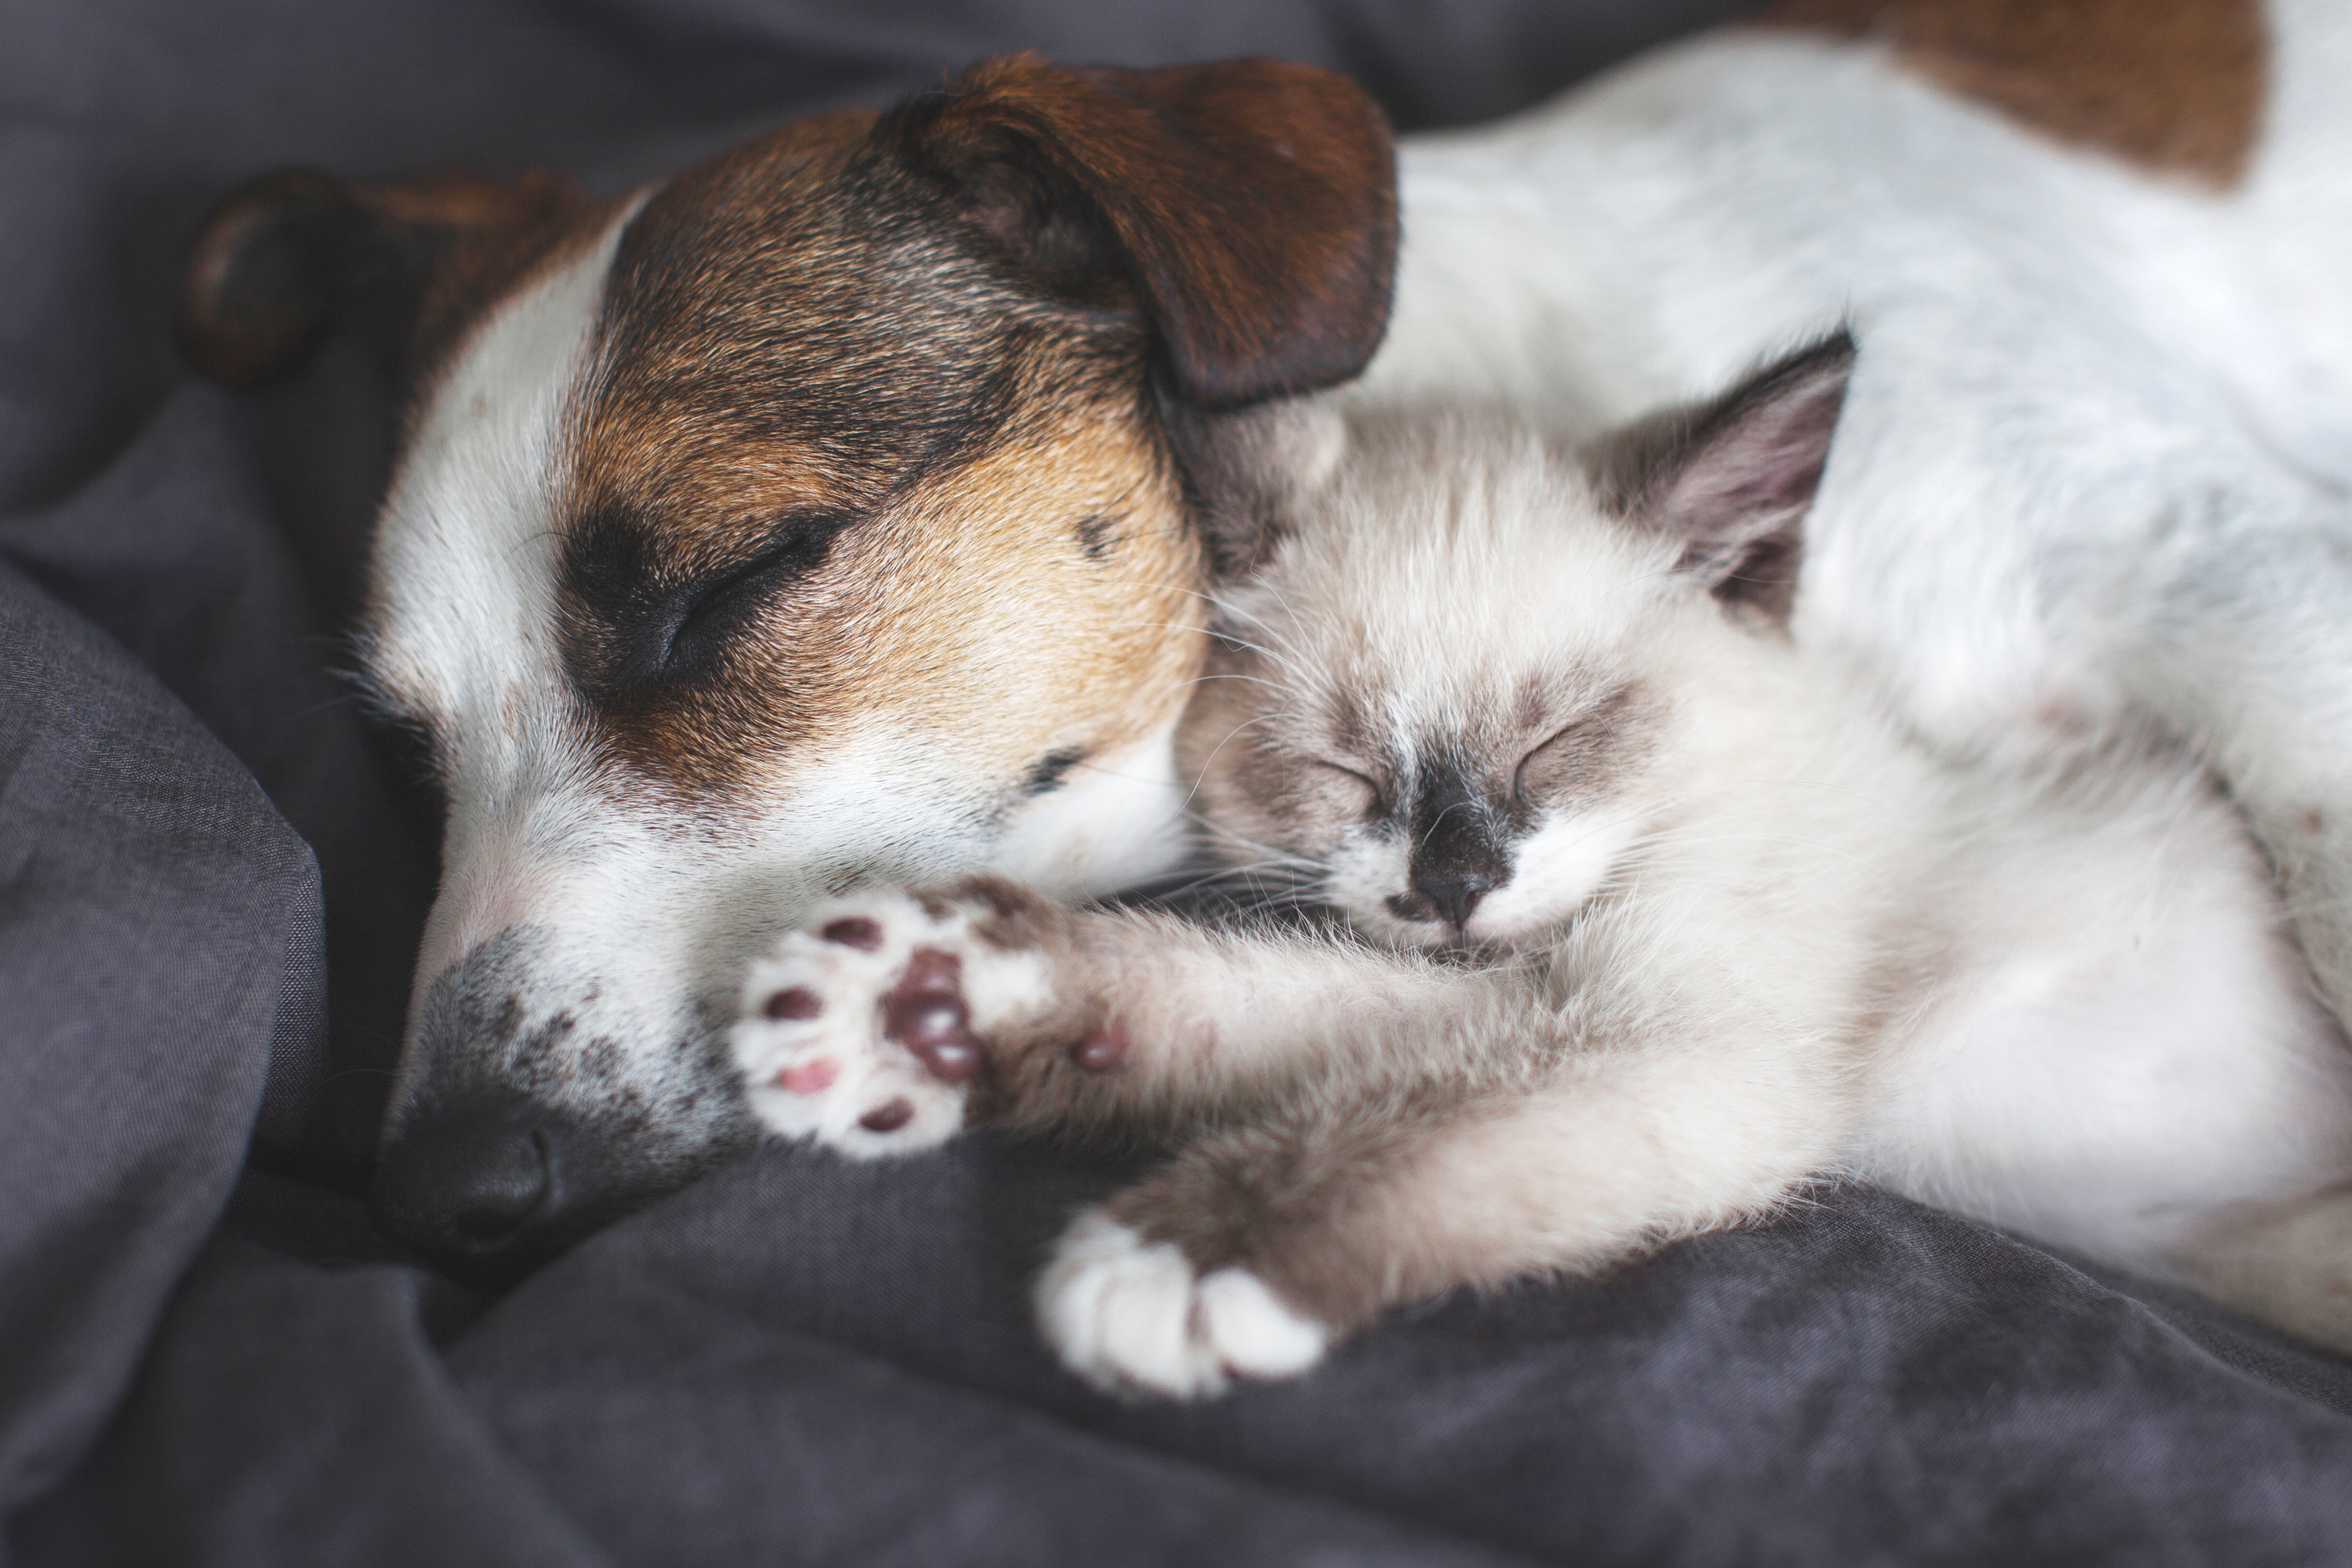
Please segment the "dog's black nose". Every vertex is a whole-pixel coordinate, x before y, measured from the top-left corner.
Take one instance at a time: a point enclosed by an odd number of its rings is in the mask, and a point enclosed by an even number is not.
[[[1475,871],[1458,871],[1453,874],[1416,877],[1413,886],[1420,898],[1459,931],[1465,927],[1479,901],[1496,884],[1492,879]]]
[[[627,1205],[617,1202],[593,1140],[519,1093],[493,1085],[442,1093],[412,1110],[381,1152],[370,1202],[379,1226],[466,1283],[494,1288],[510,1284]]]

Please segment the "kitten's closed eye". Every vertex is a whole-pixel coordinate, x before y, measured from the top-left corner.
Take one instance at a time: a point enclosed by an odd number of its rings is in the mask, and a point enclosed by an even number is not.
[[[1311,765],[1355,791],[1360,801],[1360,813],[1366,819],[1376,819],[1390,815],[1388,794],[1382,785],[1371,776],[1357,769],[1321,758],[1310,759]]]
[[[1591,716],[1584,715],[1562,727],[1528,751],[1519,760],[1513,773],[1512,798],[1515,805],[1524,806],[1530,802],[1530,770],[1536,770],[1535,783],[1538,794],[1548,793],[1546,786],[1552,783],[1559,769],[1551,765],[1538,766],[1548,753],[1574,747],[1579,741],[1591,739],[1579,734]]]
[[[1567,793],[1604,793],[1625,766],[1635,763],[1646,749],[1645,708],[1638,683],[1630,682],[1616,689],[1530,749],[1521,758],[1513,774],[1513,802],[1521,806],[1542,804]]]

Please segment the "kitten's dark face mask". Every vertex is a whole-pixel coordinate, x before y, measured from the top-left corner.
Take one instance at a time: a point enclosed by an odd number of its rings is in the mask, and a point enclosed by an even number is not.
[[[1204,690],[1218,692],[1188,721],[1202,735],[1214,726],[1225,739],[1202,764],[1211,832],[1227,860],[1336,907],[1366,933],[1395,945],[1442,948],[1507,945],[1549,932],[1601,890],[1645,819],[1641,802],[1665,705],[1638,681],[1595,668],[1499,684],[1481,700],[1458,703],[1456,721],[1380,736],[1360,719],[1360,704],[1336,710],[1275,679],[1287,653],[1229,642],[1218,656]]]
[[[1657,714],[1654,703],[1632,699],[1622,687],[1571,695],[1576,717],[1544,735],[1491,736],[1474,752],[1458,732],[1417,747],[1393,769],[1398,789],[1361,822],[1337,825],[1324,853],[1329,895],[1360,929],[1402,945],[1442,947],[1508,945],[1549,932],[1602,890],[1643,826],[1643,783]]]

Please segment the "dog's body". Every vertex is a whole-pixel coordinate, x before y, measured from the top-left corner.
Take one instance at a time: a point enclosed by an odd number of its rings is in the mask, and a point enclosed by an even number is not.
[[[2249,647],[2236,618],[2325,612],[2340,598],[2273,593],[2282,570],[2339,587],[2352,461],[2352,121],[2338,89],[2352,68],[2352,23],[2336,5],[2273,5],[2276,47],[2259,143],[2226,189],[2177,169],[2152,177],[2097,148],[2058,149],[2033,128],[1892,68],[1899,56],[1807,35],[1744,31],[1687,45],[1507,126],[1407,147],[1399,174],[1408,234],[1389,340],[1361,388],[1511,400],[1610,424],[1719,383],[1799,335],[1852,319],[1867,349],[1809,545],[1800,638],[1853,651],[1926,732],[1957,750],[2042,752],[2055,731],[2089,729],[2137,702],[2211,747],[2258,819],[2331,804],[2352,644]]]
[[[796,126],[627,206],[344,195],[345,221],[457,235],[424,300],[426,382],[383,526],[370,664],[392,705],[429,731],[451,801],[446,880],[419,960],[416,1016],[387,1149],[387,1217],[445,1253],[508,1252],[681,1173],[746,1130],[714,1047],[740,963],[821,892],[858,877],[926,881],[986,865],[1065,893],[1102,889],[1171,863],[1182,844],[1168,735],[1202,642],[1193,593],[1220,562],[1247,557],[1252,509],[1190,454],[1215,410],[1345,382],[1370,353],[1386,297],[1385,186],[1361,111],[1298,80],[1208,67],[1110,80],[1015,62],[914,113]],[[2284,875],[2316,973],[2340,1005],[2352,990],[2339,897],[2352,816],[2336,761],[2349,753],[2352,438],[2352,32],[2322,0],[1911,4],[1831,6],[1673,48],[1510,125],[1407,144],[1398,171],[1406,237],[1387,342],[1355,396],[1505,398],[1561,423],[1612,421],[1717,382],[1765,352],[1852,317],[1864,353],[1809,545],[1797,637],[1868,665],[1908,722],[1940,745],[1999,761],[2043,757],[2138,710],[2205,746]],[[226,374],[274,369],[310,328],[247,331],[227,301],[257,224],[250,207],[215,227],[192,314]]]

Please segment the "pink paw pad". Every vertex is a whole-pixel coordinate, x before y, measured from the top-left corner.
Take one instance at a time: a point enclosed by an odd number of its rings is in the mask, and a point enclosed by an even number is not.
[[[917,1056],[934,1077],[950,1083],[967,1081],[977,1074],[981,1059],[980,1043],[970,1033],[968,1010],[961,989],[961,960],[958,955],[935,950],[921,950],[912,955],[898,984],[883,999],[884,1035]]]
[[[839,1066],[832,1058],[821,1058],[783,1069],[774,1079],[776,1085],[791,1092],[805,1095],[820,1093],[832,1086],[838,1077]]]

